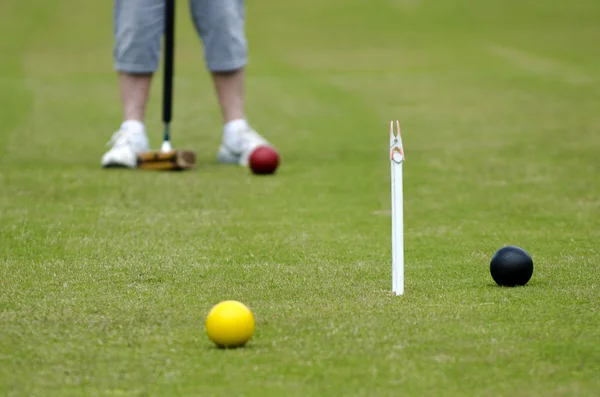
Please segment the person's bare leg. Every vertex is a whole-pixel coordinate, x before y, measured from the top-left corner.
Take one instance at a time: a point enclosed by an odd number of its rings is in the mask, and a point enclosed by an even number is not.
[[[106,168],[117,167],[128,167],[133,168],[137,166],[137,160],[136,155],[149,149],[149,144],[144,125],[146,105],[148,101],[150,88],[152,77],[152,73],[136,74],[124,72],[119,72],[118,79],[119,89],[122,103],[123,115],[123,122],[118,131],[114,134],[109,144],[113,147],[102,156],[102,166]]]
[[[244,67],[234,71],[228,72],[211,72],[212,75],[217,97],[221,110],[224,125],[223,134],[223,140],[218,153],[218,161],[226,163],[237,163],[241,165],[247,165],[249,156],[256,147],[270,144],[251,127],[245,118],[244,99],[244,88],[245,78]]]
[[[127,121],[135,120],[144,123],[146,106],[148,101],[153,74],[134,74],[123,72],[119,72],[119,84],[124,120]]]
[[[225,125],[231,121],[244,119],[244,91],[245,77],[244,68],[228,72],[211,72],[224,123]]]

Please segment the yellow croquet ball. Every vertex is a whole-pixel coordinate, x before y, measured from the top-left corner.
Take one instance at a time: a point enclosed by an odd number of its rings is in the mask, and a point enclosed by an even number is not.
[[[252,311],[244,304],[238,301],[230,300],[219,302],[214,306],[207,315],[205,325],[207,334],[210,340],[214,342],[217,346],[224,348],[232,348],[244,346],[253,336],[255,329],[255,320]]]

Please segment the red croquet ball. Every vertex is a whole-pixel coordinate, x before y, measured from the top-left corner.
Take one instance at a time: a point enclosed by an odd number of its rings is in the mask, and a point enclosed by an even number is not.
[[[275,172],[279,165],[280,159],[278,154],[276,150],[269,146],[260,146],[253,151],[250,156],[249,161],[249,165],[253,173],[261,175],[272,174]]]

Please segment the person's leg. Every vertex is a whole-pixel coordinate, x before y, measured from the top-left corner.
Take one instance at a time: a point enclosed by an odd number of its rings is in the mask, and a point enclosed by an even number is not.
[[[119,129],[113,136],[110,143],[113,147],[102,157],[102,166],[107,167],[136,167],[136,155],[140,152],[148,150],[149,146],[144,124],[146,106],[148,101],[153,74],[157,70],[160,57],[161,36],[164,30],[164,0],[114,0],[114,37],[115,41],[113,54],[115,67],[118,73],[118,81],[123,112],[123,121]]]
[[[224,124],[222,144],[218,153],[218,161],[246,165],[251,152],[259,145],[268,145],[269,143],[252,129],[245,118],[244,95],[245,74],[244,69],[248,61],[248,48],[245,33],[245,10],[244,0],[190,0],[192,18],[204,45],[204,52],[206,64],[211,73]]]
[[[244,90],[245,78],[244,69],[241,68],[233,71],[215,71],[211,72],[217,96],[222,113],[223,121],[225,124],[234,120],[244,119]]]
[[[123,71],[119,73],[118,80],[123,111],[123,121],[137,121],[144,124],[146,107],[149,97],[149,93],[151,85],[153,74],[136,74]]]

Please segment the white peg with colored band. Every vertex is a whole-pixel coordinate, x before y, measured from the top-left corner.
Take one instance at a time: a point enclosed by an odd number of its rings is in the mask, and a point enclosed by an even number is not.
[[[390,123],[390,152],[391,174],[392,234],[392,291],[397,295],[404,295],[404,237],[403,206],[403,163],[405,159],[400,127],[399,120],[394,124],[392,120]]]

